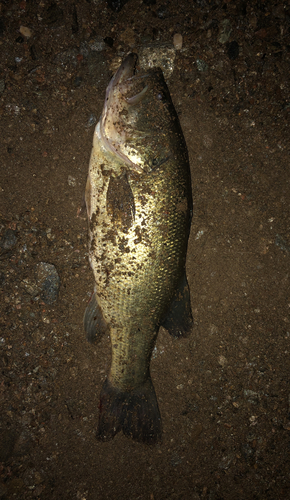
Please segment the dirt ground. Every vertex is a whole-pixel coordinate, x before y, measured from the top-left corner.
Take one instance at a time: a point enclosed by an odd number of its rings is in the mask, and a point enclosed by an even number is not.
[[[1,0],[0,7],[0,97],[1,132],[0,151],[0,281],[1,291],[0,314],[1,415],[0,440],[0,499],[86,500],[241,499],[290,499],[290,390],[289,386],[290,318],[290,192],[289,173],[290,53],[290,8],[288,2],[215,0],[187,2],[168,0],[130,0],[119,10],[101,0],[50,1]],[[119,433],[110,443],[100,443],[95,438],[100,390],[110,364],[110,342],[107,336],[96,346],[86,343],[82,325],[83,313],[94,286],[87,253],[87,221],[76,216],[83,197],[95,123],[100,115],[113,66],[130,50],[140,53],[147,48],[155,54],[163,47],[170,49],[172,70],[166,78],[184,132],[190,157],[194,210],[186,265],[195,324],[189,339],[174,340],[161,328],[150,366],[163,422],[163,443],[152,447],[133,442]],[[43,263],[54,265],[60,280],[58,296],[56,275],[47,291],[41,290]],[[183,34],[183,48],[173,52],[173,34]]]

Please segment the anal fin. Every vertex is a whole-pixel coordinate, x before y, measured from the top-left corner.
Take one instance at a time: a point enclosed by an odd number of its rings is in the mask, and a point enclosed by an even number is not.
[[[190,296],[190,291],[185,272],[174,296],[170,306],[168,310],[167,314],[161,324],[173,337],[177,338],[182,337],[186,337],[189,335],[193,325],[193,319],[191,311]]]

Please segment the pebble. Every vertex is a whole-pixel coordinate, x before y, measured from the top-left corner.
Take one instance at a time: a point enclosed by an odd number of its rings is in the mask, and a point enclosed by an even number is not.
[[[181,34],[177,33],[173,35],[173,44],[175,49],[177,50],[181,50],[183,41],[183,38]]]
[[[27,27],[21,25],[19,31],[21,34],[27,38],[30,38],[32,35],[32,31]]]
[[[16,233],[15,231],[11,229],[7,229],[4,234],[0,242],[0,247],[5,250],[8,250],[12,248],[16,245],[17,241]]]
[[[39,288],[35,282],[35,281],[30,280],[28,279],[24,279],[20,284],[21,287],[24,288],[27,293],[33,297],[36,297],[40,292]]]
[[[98,52],[104,50],[106,46],[106,44],[102,36],[98,36],[91,42],[90,43],[90,48],[92,51],[96,51]]]
[[[90,128],[92,126],[97,122],[97,118],[95,114],[91,113],[89,117],[86,125],[85,126],[86,128]]]
[[[218,39],[219,43],[224,44],[229,40],[232,30],[231,24],[229,19],[226,19],[222,21],[219,35]]]
[[[224,368],[227,363],[227,362],[226,358],[222,355],[220,355],[218,361],[219,365]]]
[[[41,289],[41,293],[40,295],[42,300],[47,304],[51,304],[57,300],[60,284],[60,279],[56,269],[54,265],[52,264],[42,262],[36,265],[36,270],[37,278],[39,285]]]
[[[69,175],[68,178],[68,185],[74,187],[76,186],[76,180],[73,176]]]
[[[196,62],[197,67],[198,71],[203,72],[207,71],[208,70],[208,66],[206,62],[200,59],[197,59]]]

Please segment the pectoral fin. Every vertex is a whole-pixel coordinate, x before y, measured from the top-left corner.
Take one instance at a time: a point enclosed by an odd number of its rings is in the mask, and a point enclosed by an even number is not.
[[[109,185],[107,193],[107,211],[113,222],[125,232],[131,227],[134,221],[135,213],[135,209],[134,198],[126,173],[121,176],[116,178],[112,177],[110,178]]]

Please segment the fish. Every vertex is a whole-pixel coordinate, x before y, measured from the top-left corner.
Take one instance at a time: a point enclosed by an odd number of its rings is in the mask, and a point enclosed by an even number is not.
[[[185,267],[192,212],[192,196],[189,160],[184,136],[167,86],[161,68],[152,68],[145,72],[136,72],[138,55],[130,52],[125,58],[107,87],[103,111],[94,132],[85,196],[89,230],[89,259],[95,281],[94,292],[85,312],[83,321],[87,339],[91,342],[98,342],[103,335],[109,334],[111,343],[111,365],[100,394],[98,427],[95,435],[101,441],[108,441],[121,431],[127,436],[138,442],[149,444],[160,443],[162,438],[162,423],[156,395],[150,374],[150,360],[161,325],[175,338],[189,335],[193,325],[190,301],[190,293]]]

